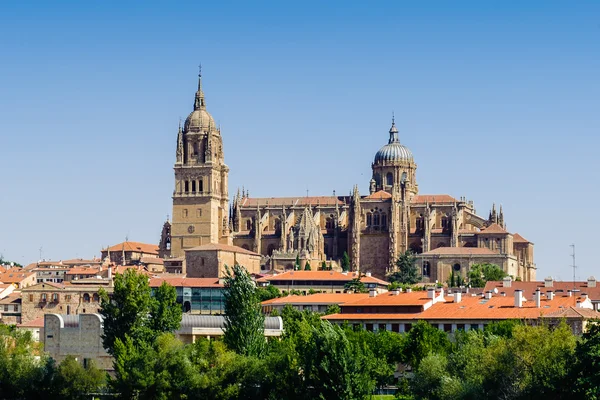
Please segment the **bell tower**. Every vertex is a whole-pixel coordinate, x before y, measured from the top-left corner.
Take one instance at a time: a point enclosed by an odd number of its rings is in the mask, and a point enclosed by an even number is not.
[[[184,249],[210,243],[219,243],[230,244],[228,217],[228,175],[229,169],[224,162],[223,147],[220,128],[216,126],[212,117],[207,111],[202,85],[201,69],[198,76],[198,88],[195,95],[193,110],[187,118],[183,127],[180,124],[177,136],[176,161],[174,166],[175,186],[173,194],[173,207],[171,233],[171,256],[176,257],[184,256]]]

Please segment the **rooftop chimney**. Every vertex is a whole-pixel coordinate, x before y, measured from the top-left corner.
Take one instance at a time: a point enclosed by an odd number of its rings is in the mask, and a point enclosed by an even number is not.
[[[435,297],[435,288],[428,288],[427,291],[427,297],[430,299],[434,299]]]
[[[522,308],[523,302],[523,291],[521,290],[515,290],[514,295],[515,303],[515,307],[520,308]]]
[[[491,299],[492,297],[492,291],[489,291],[485,292],[485,299]]]
[[[567,291],[568,297],[572,297],[573,292],[570,290]]]
[[[454,303],[460,303],[462,299],[462,293],[459,291],[455,292],[454,293]]]
[[[553,279],[550,275],[549,277],[546,277],[544,281],[545,285],[545,287],[553,287]]]
[[[511,287],[512,282],[512,278],[510,276],[506,276],[508,277],[503,278],[503,287]]]
[[[552,301],[554,298],[554,293],[551,289],[549,292],[548,290],[546,294],[548,299],[548,300]]]
[[[588,279],[588,283],[587,287],[589,288],[596,287],[596,278],[594,276],[590,276]]]
[[[506,297],[506,292],[502,291],[501,293],[500,291],[500,295],[503,297]]]
[[[576,303],[576,308],[582,308],[582,304],[580,300],[577,300]]]
[[[369,277],[371,277],[371,272],[366,272],[366,276]]]
[[[373,288],[369,290],[369,297],[376,297],[377,295],[377,290],[374,288]]]
[[[407,288],[406,291],[406,293],[411,293],[412,291],[412,289],[411,288]]]
[[[391,294],[396,296],[400,294],[400,290],[399,289],[395,289],[391,291]]]
[[[541,306],[541,292],[539,288],[538,288],[535,293],[535,303],[537,308],[540,308]]]

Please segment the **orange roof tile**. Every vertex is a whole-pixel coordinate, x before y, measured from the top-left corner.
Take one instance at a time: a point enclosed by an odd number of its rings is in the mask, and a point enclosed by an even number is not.
[[[185,249],[185,251],[210,251],[212,250],[225,251],[244,254],[260,256],[260,254],[245,249],[241,247],[216,243],[212,243],[194,247],[189,249]]]
[[[523,290],[525,296],[531,296],[538,288],[544,294],[549,291],[553,291],[556,295],[565,294],[570,290],[576,289],[580,292],[575,292],[575,295],[586,293],[594,301],[600,301],[600,281],[596,287],[588,287],[588,281],[582,281],[577,282],[569,281],[552,281],[552,287],[545,287],[545,281],[512,281],[510,287],[503,287],[503,281],[488,281],[484,287],[484,291],[494,291],[496,288],[498,292],[505,292],[507,296],[513,296],[515,290]]]
[[[344,197],[332,196],[311,196],[309,197],[306,196],[302,197],[281,197],[259,198],[250,198],[248,197],[242,198],[241,205],[243,207],[255,208],[258,206],[271,206],[275,207],[288,206],[296,206],[298,207],[311,205],[314,206],[320,205],[321,206],[335,206],[336,202],[339,205],[344,205],[343,201]]]
[[[421,254],[422,255],[499,255],[499,253],[490,249],[486,248],[464,247],[441,247]]]
[[[108,248],[109,252],[116,252],[125,251],[140,252],[150,254],[158,254],[158,246],[153,244],[148,244],[137,242],[126,241],[115,245]]]
[[[360,299],[354,302],[345,304],[345,305],[350,306],[422,306],[433,300],[428,297],[427,291],[415,291],[410,293],[403,292],[397,295],[395,295],[390,292],[383,293],[373,297],[368,296]],[[436,296],[440,295],[436,292]]]
[[[220,283],[218,278],[196,278],[174,277],[155,277],[151,278],[149,283],[150,287],[157,287],[161,286],[163,282],[167,282],[170,285],[176,287],[210,287],[214,288],[219,287],[224,287],[224,285]]]
[[[513,235],[513,243],[532,243],[525,239],[524,237],[517,233],[516,233],[514,234]]]
[[[140,262],[142,263],[158,265],[162,265],[164,264],[164,260],[162,258],[154,257],[141,257]]]
[[[71,267],[66,273],[66,275],[94,275],[99,274],[102,272],[100,268],[94,267]]]
[[[12,268],[5,271],[4,273],[0,274],[0,282],[5,283],[18,283],[26,279],[35,274],[35,272],[29,271],[25,271],[20,268]]]
[[[337,271],[289,271],[282,273],[268,276],[258,279],[258,282],[281,281],[333,281],[348,282],[358,277],[357,272],[349,272],[345,274]],[[363,283],[375,283],[386,286],[390,283],[374,277],[365,275],[360,278]]]
[[[4,304],[19,303],[21,302],[21,292],[13,292],[6,297],[0,300],[0,304]]]
[[[44,328],[44,317],[40,317],[35,319],[34,319],[24,323],[18,325],[19,328]]]
[[[369,296],[367,293],[319,293],[315,294],[303,296],[301,295],[292,295],[273,299],[262,302],[263,305],[274,305],[297,304],[343,304],[356,301]]]
[[[491,234],[510,234],[506,230],[499,225],[495,223],[493,223],[483,230],[479,232],[480,235]]]
[[[411,204],[429,203],[433,204],[446,203],[454,203],[458,200],[447,194],[441,194],[439,195],[417,195],[413,197]]]
[[[383,190],[380,190],[378,191],[363,198],[367,199],[382,200],[390,199],[392,196],[391,194]]]

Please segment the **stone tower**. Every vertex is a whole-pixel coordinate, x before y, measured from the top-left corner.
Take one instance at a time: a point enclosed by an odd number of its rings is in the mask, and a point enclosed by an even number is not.
[[[224,162],[223,147],[221,134],[212,117],[207,111],[202,86],[201,73],[198,74],[198,87],[195,97],[193,110],[186,120],[183,129],[180,125],[177,137],[176,160],[174,168],[175,184],[173,195],[173,209],[171,229],[171,257],[179,257],[184,255],[184,249],[210,243],[230,243],[228,216],[228,175],[229,169]]]

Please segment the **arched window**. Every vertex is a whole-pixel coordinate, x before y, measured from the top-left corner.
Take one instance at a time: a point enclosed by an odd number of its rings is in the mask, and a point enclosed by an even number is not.
[[[53,293],[52,296],[52,301],[54,302],[58,302],[59,300],[59,295],[57,293]]]
[[[90,295],[88,293],[84,293],[83,298],[83,302],[85,303],[89,303],[90,301]]]
[[[387,214],[383,213],[381,215],[381,225],[384,230],[387,226]]]
[[[184,184],[184,190],[187,194],[189,191],[189,181],[186,180]]]
[[[380,224],[380,214],[377,212],[375,212],[373,216],[373,225],[375,226],[379,226]]]
[[[196,181],[194,180],[191,181],[192,192],[196,192]]]
[[[326,229],[329,230],[333,229],[334,228],[333,219],[329,217],[327,218],[326,219]]]
[[[367,213],[366,219],[366,223],[367,227],[372,226],[372,215],[371,213]]]
[[[101,302],[100,301],[98,293],[94,293],[92,297],[93,302],[97,303]]]
[[[422,275],[428,277],[430,276],[430,263],[429,261],[425,261],[423,264],[423,268]]]
[[[252,222],[249,218],[246,222],[246,230],[250,231],[252,228]]]
[[[199,187],[198,191],[202,193],[203,191],[203,180],[204,179],[200,178],[199,183]]]
[[[381,183],[381,175],[378,173],[377,172],[374,176],[374,180],[375,180],[377,188],[378,187],[380,187]]]
[[[393,184],[393,174],[390,172],[389,171],[386,175],[386,183],[388,186],[392,186]]]

